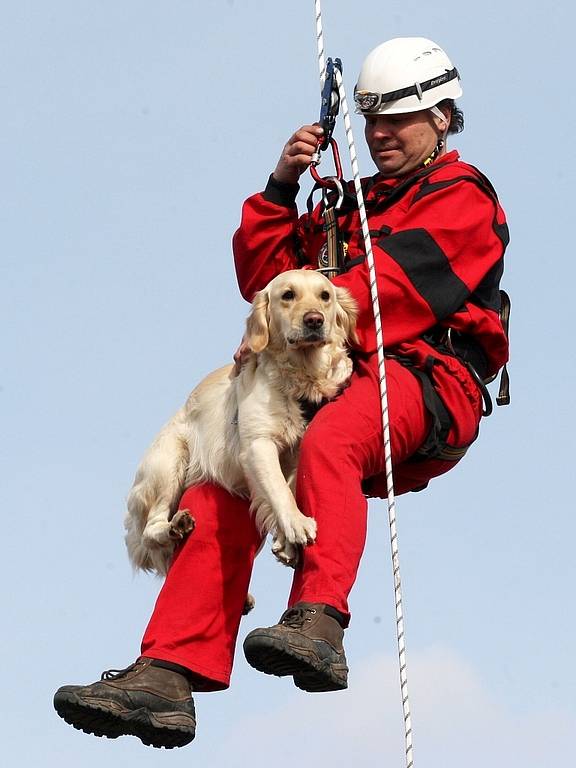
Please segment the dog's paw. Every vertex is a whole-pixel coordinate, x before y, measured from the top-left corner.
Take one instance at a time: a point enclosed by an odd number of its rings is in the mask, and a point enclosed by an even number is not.
[[[271,550],[273,554],[279,562],[286,566],[295,568],[299,560],[299,548],[298,546],[287,541],[283,534],[277,534],[274,539]]]
[[[178,510],[169,523],[169,537],[174,541],[179,541],[185,538],[195,530],[195,520],[187,509],[183,510]]]
[[[255,599],[249,592],[246,598],[242,612],[242,615],[246,615],[254,609],[255,605]]]
[[[314,518],[308,517],[299,512],[298,516],[291,519],[284,532],[288,543],[305,546],[314,543],[317,533],[317,524]]]

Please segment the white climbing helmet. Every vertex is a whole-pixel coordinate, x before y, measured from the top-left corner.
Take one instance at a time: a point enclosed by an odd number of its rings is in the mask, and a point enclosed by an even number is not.
[[[357,112],[364,114],[400,114],[434,108],[441,100],[459,98],[462,94],[458,72],[442,48],[429,39],[417,37],[394,38],[380,45],[370,52],[363,63],[354,94]]]

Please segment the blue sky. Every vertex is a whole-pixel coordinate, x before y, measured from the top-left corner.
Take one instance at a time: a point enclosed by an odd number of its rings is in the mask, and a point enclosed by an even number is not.
[[[229,248],[244,198],[263,187],[289,134],[317,116],[319,102],[313,2],[97,0],[3,2],[0,35],[1,158],[0,205],[0,299],[2,352],[0,404],[3,529],[2,738],[6,763],[19,766],[101,766],[107,759],[127,766],[176,765],[263,766],[272,758],[279,768],[304,758],[344,766],[352,760],[365,767],[403,762],[403,735],[396,659],[393,594],[385,502],[371,502],[369,543],[351,602],[354,619],[345,641],[351,670],[349,691],[325,696],[304,695],[289,682],[258,675],[238,656],[230,692],[197,696],[198,736],[192,745],[175,753],[146,749],[136,739],[99,740],[68,728],[52,711],[52,694],[60,684],[91,682],[102,670],[131,663],[159,587],[154,577],[132,576],[123,544],[123,505],[138,459],[156,431],[204,374],[229,360],[241,335],[247,306],[238,295]],[[424,35],[443,45],[461,72],[466,131],[450,143],[493,180],[508,215],[512,237],[504,285],[512,296],[512,405],[483,422],[481,438],[461,465],[424,492],[397,499],[416,764],[436,768],[498,764],[521,768],[568,762],[576,721],[574,578],[573,452],[575,365],[573,349],[574,264],[572,239],[575,113],[572,92],[574,10],[565,3],[543,6],[488,0],[471,8],[453,0],[443,2],[323,3],[326,54],[341,57],[349,95],[364,55],[382,40],[399,35]],[[264,552],[257,562],[252,586],[257,610],[243,622],[239,640],[254,626],[274,623],[285,606],[290,574]],[[372,174],[359,117],[354,119],[361,171]]]

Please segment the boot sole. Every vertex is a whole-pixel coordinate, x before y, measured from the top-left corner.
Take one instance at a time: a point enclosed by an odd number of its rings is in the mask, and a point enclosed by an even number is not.
[[[187,745],[194,739],[195,733],[193,728],[185,730],[180,728],[159,723],[155,714],[144,708],[131,711],[112,712],[103,707],[89,706],[72,693],[58,693],[54,699],[54,705],[58,715],[75,728],[88,734],[113,739],[123,735],[129,735],[137,737],[147,746],[170,749]]]
[[[283,642],[266,634],[258,635],[252,635],[244,641],[244,651],[246,659],[252,667],[266,674],[278,676],[293,676],[295,685],[300,689],[309,692],[328,692],[347,689],[347,666],[320,660],[305,649],[296,649],[292,646],[288,646]]]

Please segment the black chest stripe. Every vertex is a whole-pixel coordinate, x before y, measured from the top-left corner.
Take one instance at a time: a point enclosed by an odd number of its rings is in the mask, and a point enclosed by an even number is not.
[[[443,189],[448,188],[464,180],[468,181],[471,178],[466,176],[464,177],[459,177],[451,179],[434,182],[432,182],[428,179],[424,180],[420,188],[414,196],[413,201],[414,203],[430,194]]]
[[[399,232],[378,240],[378,246],[385,250],[402,269],[413,286],[430,307],[437,321],[441,320],[460,309],[470,293],[464,282],[454,273],[446,256],[442,250],[425,229],[414,229]]]
[[[428,195],[440,190],[445,189],[461,182],[466,182],[473,183],[495,202],[497,202],[497,195],[492,185],[486,177],[478,171],[480,178],[468,175],[464,175],[439,181],[430,181],[430,179],[424,179],[423,183],[414,196],[413,202],[420,200]]]

